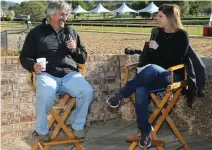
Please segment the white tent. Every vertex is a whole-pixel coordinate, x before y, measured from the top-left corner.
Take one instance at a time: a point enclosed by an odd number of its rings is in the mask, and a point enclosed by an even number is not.
[[[123,13],[136,12],[136,11],[130,8],[124,3],[123,2],[122,6],[121,6],[117,9],[112,11],[118,13],[116,12],[120,13]]]
[[[86,13],[88,12],[84,9],[79,5],[71,12],[75,14],[80,13]]]
[[[211,14],[209,22],[209,25],[212,26],[212,12]]]
[[[137,11],[137,13],[143,12],[147,12],[152,14],[153,13],[158,12],[158,8],[152,1],[148,6],[143,9]]]
[[[100,13],[111,12],[111,11],[103,7],[101,3],[99,3],[99,5],[94,9],[89,11],[89,13]]]

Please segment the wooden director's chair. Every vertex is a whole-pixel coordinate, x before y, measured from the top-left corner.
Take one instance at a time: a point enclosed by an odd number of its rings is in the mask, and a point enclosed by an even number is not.
[[[71,115],[71,111],[75,105],[76,101],[76,98],[72,97],[68,94],[65,94],[63,97],[56,106],[52,106],[50,109],[49,113],[51,117],[50,117],[49,121],[48,126],[49,129],[53,129],[51,136],[51,140],[49,142],[45,142],[41,143],[42,142],[37,139],[36,140],[32,147],[32,150],[36,150],[38,149],[45,150],[49,150],[50,148],[50,146],[55,145],[69,143],[73,143],[77,150],[84,150],[83,146],[78,142],[84,142],[84,139],[76,139],[73,134],[67,126],[66,127],[65,120]],[[34,92],[36,92],[36,74],[33,72],[32,74],[30,71],[28,81],[29,86],[33,89]],[[62,129],[63,130],[67,137],[65,138],[57,138],[60,130]],[[86,66],[81,64],[78,64],[78,67],[83,76],[84,74],[83,70],[86,69]]]
[[[171,83],[168,85],[166,89],[159,89],[164,91],[164,95],[161,99],[157,96],[157,92],[160,92],[158,91],[150,91],[150,95],[157,108],[152,113],[149,118],[149,123],[152,125],[151,140],[152,145],[157,147],[158,150],[163,150],[163,148],[165,144],[165,142],[161,141],[159,141],[157,135],[156,135],[162,124],[165,121],[165,119],[173,131],[174,133],[181,143],[180,145],[175,148],[175,150],[179,149],[183,147],[184,147],[185,150],[190,150],[189,146],[188,145],[182,136],[172,120],[169,115],[170,112],[173,108],[179,99],[181,94],[182,88],[186,86],[187,76],[186,70],[184,65],[182,64],[176,66],[168,68],[168,70],[171,74],[170,79]],[[141,134],[139,130],[137,135],[130,135],[126,137],[126,140],[132,142],[128,149],[129,150],[134,150],[141,138]],[[124,80],[122,84],[123,87],[129,79],[130,75],[131,76],[129,71],[133,70],[131,69],[136,69],[139,63],[137,63],[133,64],[127,65],[123,67],[124,71]],[[180,82],[174,82],[173,71],[178,70],[184,68],[185,74],[184,80]],[[130,96],[133,101],[135,104],[135,93]]]

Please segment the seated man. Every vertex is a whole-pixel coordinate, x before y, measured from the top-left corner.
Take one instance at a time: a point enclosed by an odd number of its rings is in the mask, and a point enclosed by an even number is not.
[[[54,1],[56,2],[50,2],[46,11],[47,19],[47,23],[43,22],[42,24],[37,26],[29,32],[27,36],[22,50],[20,56],[20,61],[23,67],[29,71],[36,73],[36,113],[35,130],[37,133],[39,138],[45,141],[50,140],[48,130],[48,124],[47,115],[53,102],[56,98],[56,93],[67,93],[72,96],[76,98],[76,109],[72,112],[71,121],[71,127],[76,138],[84,138],[85,135],[84,128],[88,111],[88,108],[92,100],[93,96],[93,89],[89,83],[85,80],[79,72],[77,67],[77,63],[83,64],[86,60],[87,54],[85,48],[82,44],[79,35],[72,29],[65,25],[67,18],[69,5],[64,2]],[[39,58],[46,58],[47,63],[46,64],[46,69],[35,61]]]

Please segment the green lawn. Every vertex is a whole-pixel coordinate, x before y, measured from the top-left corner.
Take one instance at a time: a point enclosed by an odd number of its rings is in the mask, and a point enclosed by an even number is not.
[[[88,30],[101,31],[105,31],[122,32],[127,32],[144,33],[150,33],[152,28],[153,27],[112,27],[96,26],[73,26],[74,29],[79,30]],[[203,26],[184,26],[186,31],[187,31],[189,35],[203,35]],[[13,22],[6,22],[2,21],[1,24],[1,26],[8,27],[24,27],[24,25],[23,23]]]
[[[8,22],[2,21],[1,24],[1,26],[10,27],[23,27],[24,25],[24,23],[18,22]]]
[[[127,32],[144,33],[150,33],[152,28],[144,28],[128,27],[109,27],[93,26],[73,26],[74,29],[79,30],[88,30],[101,31],[105,31],[122,32]],[[185,26],[185,30],[187,31],[189,35],[203,35],[203,27],[201,26],[193,27],[195,26]]]

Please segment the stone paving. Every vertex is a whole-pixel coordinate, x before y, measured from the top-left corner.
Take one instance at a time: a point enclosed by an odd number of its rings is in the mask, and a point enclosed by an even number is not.
[[[135,121],[129,121],[117,119],[116,120],[112,120],[105,123],[98,123],[88,127],[87,134],[86,139],[85,137],[85,142],[83,143],[82,144],[85,150],[127,150],[130,144],[129,142],[126,142],[125,138],[126,136],[131,134],[135,134],[137,130],[137,125]],[[194,134],[193,135],[187,132],[188,131],[182,131],[181,129],[181,132],[190,147],[191,150],[212,150],[212,139],[208,139]],[[162,128],[160,129],[158,133],[160,140],[164,140],[166,144],[164,149],[167,150],[172,150],[176,148],[179,144],[178,140],[176,138],[172,133],[170,129],[167,124],[164,124]],[[1,148],[3,150],[29,150],[31,149],[31,145],[33,141],[31,138],[27,139],[19,142],[7,144],[2,145]],[[51,150],[76,150],[76,149],[73,145],[69,144],[64,144],[66,145],[61,145],[52,147]],[[155,146],[148,149],[151,150],[156,150]],[[134,150],[140,150],[139,146]]]

